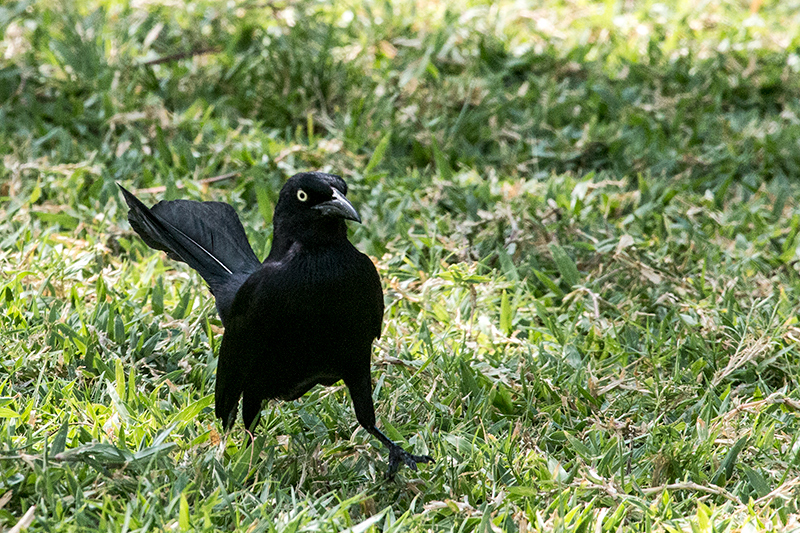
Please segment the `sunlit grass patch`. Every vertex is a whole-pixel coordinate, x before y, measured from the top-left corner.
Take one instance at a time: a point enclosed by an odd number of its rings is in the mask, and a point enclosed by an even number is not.
[[[787,530],[797,527],[799,463],[798,194],[800,115],[797,2],[577,2],[294,3],[142,2],[16,3],[0,6],[0,266],[0,524],[52,531],[140,530],[301,531],[315,530],[692,531]],[[194,272],[149,249],[129,230],[116,182],[140,191],[145,202],[176,198],[226,201],[236,206],[259,258],[269,250],[271,214],[284,178],[308,167],[342,174],[365,223],[351,229],[351,240],[376,261],[387,297],[383,333],[372,354],[378,420],[390,436],[437,461],[387,483],[381,445],[358,427],[345,387],[315,388],[296,402],[266,404],[251,448],[240,425],[226,435],[213,416],[213,383],[222,329],[210,295]]]

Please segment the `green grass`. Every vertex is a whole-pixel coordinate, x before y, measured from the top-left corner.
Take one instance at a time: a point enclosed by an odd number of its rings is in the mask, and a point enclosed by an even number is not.
[[[765,0],[754,15],[748,1],[682,2],[423,2],[179,2],[98,0],[60,3],[30,0],[0,4],[0,437],[0,525],[39,531],[576,531],[782,531],[798,527],[800,486],[800,203],[800,2]],[[383,335],[374,348],[373,375],[379,421],[390,436],[438,461],[385,481],[385,450],[357,425],[344,385],[314,389],[297,402],[266,404],[253,448],[246,448],[243,429],[222,436],[212,408],[216,356],[223,329],[200,277],[145,246],[130,230],[115,182],[140,191],[147,203],[170,197],[228,201],[238,209],[259,257],[269,249],[272,208],[285,178],[307,168],[340,173],[365,223],[352,229],[351,239],[378,262],[387,301]]]

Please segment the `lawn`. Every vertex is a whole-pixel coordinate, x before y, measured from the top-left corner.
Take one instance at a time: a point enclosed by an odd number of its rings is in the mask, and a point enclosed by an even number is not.
[[[353,0],[347,1],[9,0],[0,5],[0,523],[12,531],[408,531],[671,531],[714,532],[787,531],[800,527],[800,0],[600,1]],[[216,358],[223,331],[210,294],[196,273],[146,246],[130,229],[118,182],[148,202],[178,198],[227,201],[236,207],[259,258],[270,250],[272,210],[284,179],[308,168],[341,174],[364,223],[351,225],[351,241],[375,260],[385,287],[384,331],[372,354],[378,424],[404,447],[437,460],[386,480],[386,450],[357,424],[345,385],[315,388],[298,401],[266,403],[251,447],[240,422],[226,435],[212,413]]]

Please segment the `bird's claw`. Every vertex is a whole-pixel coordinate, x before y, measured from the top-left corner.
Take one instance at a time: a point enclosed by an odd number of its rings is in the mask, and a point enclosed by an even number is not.
[[[431,456],[425,455],[420,456],[411,454],[398,445],[390,446],[389,463],[389,468],[387,472],[387,478],[392,479],[399,468],[400,464],[403,463],[414,471],[418,471],[417,463],[431,463],[435,461]]]

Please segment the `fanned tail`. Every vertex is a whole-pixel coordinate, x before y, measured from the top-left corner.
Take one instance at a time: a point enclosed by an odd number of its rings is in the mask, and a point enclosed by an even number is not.
[[[170,258],[186,263],[200,274],[216,298],[217,307],[224,323],[236,292],[247,277],[261,266],[247,239],[246,234],[237,214],[230,205],[219,202],[202,202],[183,200],[161,201],[150,209],[131,193],[120,186],[129,209],[128,219],[132,227],[150,247],[166,252]]]

